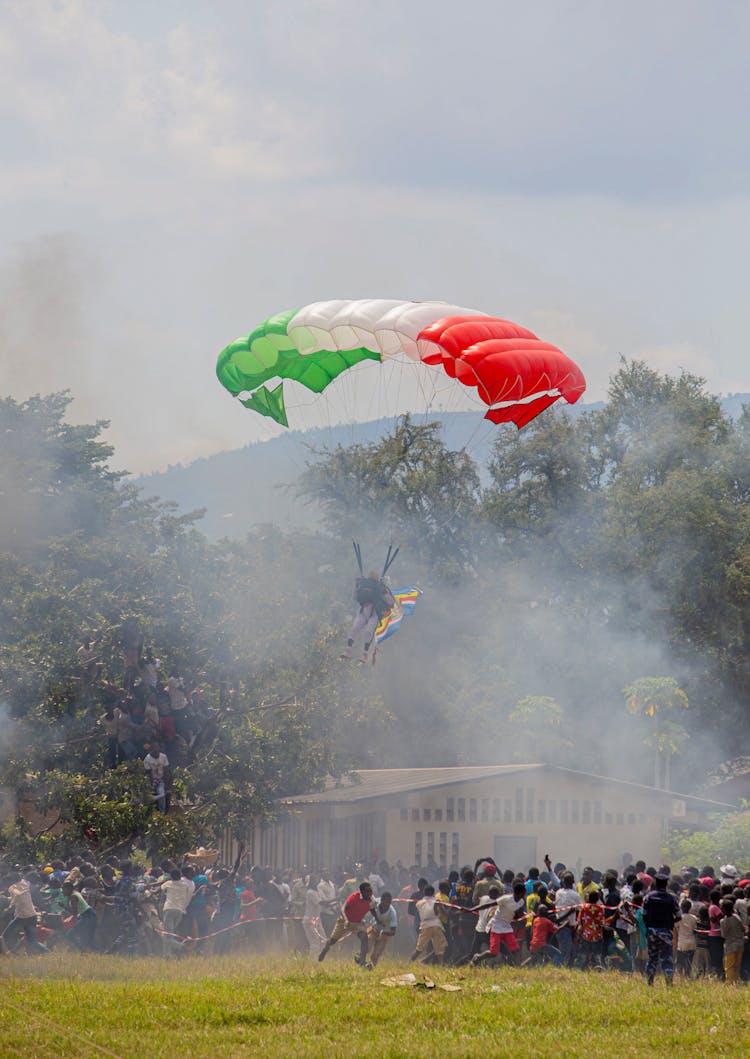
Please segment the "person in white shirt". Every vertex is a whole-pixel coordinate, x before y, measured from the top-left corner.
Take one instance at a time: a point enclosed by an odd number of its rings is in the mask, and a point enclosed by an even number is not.
[[[149,751],[144,760],[144,767],[149,775],[150,781],[159,812],[167,813],[165,776],[170,765],[167,756],[162,752],[158,742],[153,742]]]
[[[383,879],[374,868],[367,877],[367,878],[373,888],[374,896],[379,898],[385,886],[385,883]]]
[[[305,894],[302,926],[308,943],[310,956],[318,956],[325,939],[321,932],[320,919],[321,902],[320,891],[320,880],[317,875],[311,874],[308,879],[307,888]]]
[[[557,939],[562,956],[562,965],[566,967],[571,966],[573,957],[573,942],[578,912],[583,903],[582,898],[575,886],[573,872],[567,872],[562,875],[562,886],[557,892],[555,898],[556,915],[558,928]]]
[[[378,903],[371,913],[373,924],[368,930],[368,951],[366,969],[372,969],[376,965],[384,952],[390,938],[395,936],[397,928],[397,914],[392,902],[392,896],[390,892],[384,891]]]
[[[339,905],[336,887],[324,868],[317,886],[320,902],[320,917],[323,931],[327,938],[333,929],[338,915]]]
[[[170,951],[182,945],[182,940],[175,937],[168,937],[178,933],[179,927],[195,890],[195,886],[192,880],[184,877],[179,869],[171,869],[168,879],[160,883],[159,888],[166,897],[162,911],[162,919],[164,930],[162,938],[164,956],[168,955]]]
[[[428,958],[430,946],[436,963],[441,963],[443,956],[447,949],[447,941],[445,931],[438,910],[441,903],[435,899],[435,887],[429,884],[424,889],[424,897],[416,903],[416,908],[419,919],[419,931],[415,950],[411,956],[411,960],[419,959],[422,963]]]
[[[0,937],[0,950],[5,951],[17,942],[19,934],[23,934],[28,954],[33,955],[50,951],[36,940],[37,914],[33,901],[29,882],[21,877],[20,873],[14,872],[6,878],[9,883],[8,893],[14,914],[12,921],[8,924]]]
[[[525,907],[526,895],[526,887],[524,882],[514,884],[512,894],[505,894],[494,900],[495,910],[489,925],[489,938],[490,944],[488,950],[474,956],[471,962],[475,966],[479,963],[499,956],[502,944],[511,958],[512,962],[516,963],[519,950],[519,945],[513,930],[513,922],[518,911]]]
[[[495,901],[502,895],[502,891],[498,885],[493,885],[488,892],[480,896],[478,904],[472,911],[478,912],[475,926],[473,940],[469,959],[486,950],[489,942],[489,923],[495,911]]]

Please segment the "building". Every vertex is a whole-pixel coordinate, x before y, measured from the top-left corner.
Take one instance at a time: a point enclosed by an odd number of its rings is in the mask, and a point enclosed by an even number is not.
[[[663,839],[667,827],[704,828],[711,814],[735,810],[734,805],[543,764],[469,767],[366,770],[339,784],[331,783],[325,790],[280,800],[278,821],[255,828],[249,851],[254,862],[281,868],[287,866],[334,867],[349,858],[364,862],[385,858],[390,863],[400,862],[405,866],[434,864],[448,867],[471,863],[479,856],[493,856],[500,866],[524,870],[533,865],[541,865],[545,854],[572,867],[590,862],[597,867],[621,866],[626,853],[629,860],[640,857],[655,864],[660,858]]]

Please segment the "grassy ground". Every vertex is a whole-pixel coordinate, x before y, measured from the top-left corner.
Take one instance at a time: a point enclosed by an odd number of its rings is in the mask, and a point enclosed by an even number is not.
[[[127,1057],[171,1059],[238,1056],[257,1049],[265,1056],[324,1057],[428,1057],[548,1054],[558,1059],[606,1054],[624,1056],[711,1054],[712,1059],[745,1053],[750,1036],[747,992],[712,981],[680,982],[669,993],[660,979],[652,990],[640,979],[609,973],[581,973],[556,970],[422,969],[434,982],[460,985],[461,992],[383,986],[381,979],[416,968],[387,960],[370,973],[333,957],[323,965],[293,958],[189,959],[169,961],[56,953],[44,958],[6,957],[0,960],[0,1057]]]

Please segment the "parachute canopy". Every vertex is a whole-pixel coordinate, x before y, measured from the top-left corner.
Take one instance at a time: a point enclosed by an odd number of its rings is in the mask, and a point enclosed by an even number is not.
[[[217,375],[222,385],[246,407],[288,426],[282,385],[288,378],[319,394],[345,370],[365,360],[380,361],[401,354],[414,361],[439,367],[461,384],[475,389],[488,408],[485,418],[497,423],[513,421],[520,429],[561,397],[573,405],[585,390],[585,378],[576,364],[556,347],[541,340],[530,331],[512,322],[441,302],[407,302],[391,300],[322,301],[268,318],[249,334],[234,341],[221,352],[217,364]]]

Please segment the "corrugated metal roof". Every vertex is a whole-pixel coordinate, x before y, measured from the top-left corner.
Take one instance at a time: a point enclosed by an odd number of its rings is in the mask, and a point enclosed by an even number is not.
[[[491,766],[364,770],[353,773],[354,779],[348,778],[338,783],[332,780],[325,790],[282,799],[287,804],[350,802],[392,794],[421,790],[436,786],[469,782],[508,773],[542,767],[538,765],[504,765]]]
[[[469,783],[504,775],[543,769],[561,774],[660,796],[683,800],[694,806],[699,805],[710,811],[723,812],[735,809],[734,805],[612,778],[570,769],[537,763],[508,765],[369,770],[359,770],[350,778],[338,782],[331,780],[325,790],[280,799],[281,804],[343,804],[386,796],[420,791],[434,787]]]

